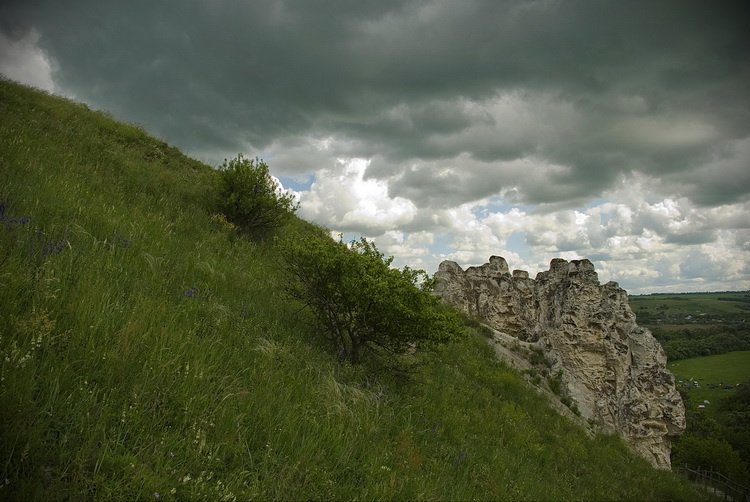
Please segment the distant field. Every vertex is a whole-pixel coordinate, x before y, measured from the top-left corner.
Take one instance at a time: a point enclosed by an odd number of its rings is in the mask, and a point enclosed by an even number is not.
[[[712,416],[715,405],[735,391],[723,389],[725,385],[734,385],[750,378],[750,351],[739,351],[724,354],[680,360],[668,364],[668,369],[674,373],[679,385],[679,380],[683,380],[690,388],[689,392],[695,406],[706,400],[711,402],[705,406],[707,410]],[[695,388],[690,380],[691,378],[698,381],[699,387]],[[710,388],[711,384],[718,387]]]
[[[750,291],[741,292],[701,293],[660,294],[650,295],[637,295],[629,296],[629,304],[637,316],[639,324],[647,325],[666,324],[705,324],[750,322]]]

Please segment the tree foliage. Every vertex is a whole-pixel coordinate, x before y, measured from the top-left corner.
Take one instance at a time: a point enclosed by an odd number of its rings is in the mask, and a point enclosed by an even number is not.
[[[717,415],[717,420],[726,427],[727,431],[726,439],[739,454],[745,464],[750,468],[750,380],[747,380],[740,384],[735,393],[719,404],[719,412]],[[748,478],[750,478],[750,471],[748,472]],[[750,483],[750,479],[746,480]]]
[[[669,361],[726,353],[734,351],[750,350],[750,337],[748,337],[748,328],[744,326],[715,326],[708,328],[685,328],[678,330],[668,330],[657,327],[652,329],[653,336],[661,343],[665,350]]]
[[[228,221],[246,231],[269,229],[282,226],[287,220],[298,208],[292,195],[281,191],[279,183],[270,175],[268,165],[260,159],[248,160],[240,153],[235,159],[225,160],[219,168],[220,178],[218,208],[226,217]]]
[[[685,433],[673,441],[671,458],[673,467],[688,467],[694,469],[711,469],[743,484],[750,482],[750,451],[749,446],[750,432],[750,382],[744,382],[736,392],[720,404],[716,419],[711,418],[691,404],[690,394],[680,392],[686,404],[686,415],[687,429]]]
[[[284,267],[290,278],[285,290],[291,297],[299,301],[312,312],[317,330],[328,340],[339,355],[352,363],[359,363],[367,356],[378,358],[392,358],[415,349],[456,339],[462,334],[463,329],[457,314],[430,293],[435,281],[424,272],[406,267],[400,270],[390,267],[393,258],[384,258],[373,243],[363,239],[349,243],[316,237],[304,237],[281,244]]]
[[[735,481],[743,484],[747,482],[747,467],[742,461],[737,451],[724,439],[711,437],[702,437],[691,434],[687,434],[674,445],[674,452],[672,456],[673,467],[687,467],[693,469],[711,470],[724,475]]]

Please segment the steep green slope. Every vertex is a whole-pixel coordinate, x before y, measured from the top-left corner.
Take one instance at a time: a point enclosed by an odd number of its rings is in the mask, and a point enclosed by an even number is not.
[[[0,87],[0,496],[4,500],[217,500],[278,499],[689,500],[702,496],[670,473],[655,471],[643,460],[632,456],[616,437],[589,437],[552,411],[544,400],[525,387],[518,375],[496,361],[486,343],[475,334],[436,353],[424,354],[421,370],[407,383],[338,362],[320,346],[298,307],[282,295],[272,239],[252,240],[234,233],[209,207],[216,181],[213,171],[139,129],[60,98],[2,80]],[[297,219],[281,233],[319,230]]]

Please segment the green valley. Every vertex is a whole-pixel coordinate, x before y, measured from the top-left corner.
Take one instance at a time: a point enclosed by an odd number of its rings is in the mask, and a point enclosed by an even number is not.
[[[649,328],[665,349],[668,357],[668,367],[675,375],[677,386],[685,402],[687,426],[686,432],[673,442],[672,455],[673,467],[683,467],[709,469],[726,475],[745,486],[750,485],[750,424],[748,420],[750,408],[750,393],[746,392],[750,384],[750,292],[736,292],[661,294],[630,296],[629,302],[641,325]]]

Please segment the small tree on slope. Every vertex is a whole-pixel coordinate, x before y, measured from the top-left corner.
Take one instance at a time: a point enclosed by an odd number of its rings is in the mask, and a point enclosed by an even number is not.
[[[361,362],[364,356],[389,357],[404,354],[412,348],[446,342],[460,337],[463,330],[457,314],[429,292],[435,283],[424,271],[405,268],[401,270],[390,267],[393,257],[385,259],[373,244],[364,239],[347,244],[317,237],[306,237],[281,244],[284,267],[290,278],[285,291],[303,304],[312,312],[318,330],[341,356],[352,363]]]
[[[227,220],[235,224],[241,229],[246,231],[270,229],[282,226],[287,220],[299,207],[291,194],[281,192],[278,182],[270,175],[268,166],[261,159],[247,160],[240,153],[236,158],[229,161],[225,160],[219,168],[220,178],[218,208],[226,216]]]

